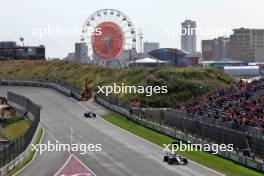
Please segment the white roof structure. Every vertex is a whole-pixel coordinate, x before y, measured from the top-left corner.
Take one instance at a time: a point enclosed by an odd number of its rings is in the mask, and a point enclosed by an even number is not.
[[[254,63],[248,63],[249,66],[253,66],[264,65],[264,62],[258,62]]]
[[[135,62],[130,62],[133,63],[140,64],[155,63],[169,63],[169,61],[163,61],[156,59],[147,57],[147,58],[140,59],[133,61]]]
[[[236,64],[237,63],[244,63],[244,61],[234,60],[221,60],[217,61],[202,61],[202,64],[226,64],[224,63],[228,64],[227,63],[233,64],[232,63]]]
[[[234,69],[240,70],[255,69],[259,69],[259,66],[225,66],[224,69],[227,70],[236,70]]]
[[[224,71],[226,74],[233,75],[258,75],[260,71],[259,68],[259,66],[237,66],[227,67],[228,66],[224,67]]]

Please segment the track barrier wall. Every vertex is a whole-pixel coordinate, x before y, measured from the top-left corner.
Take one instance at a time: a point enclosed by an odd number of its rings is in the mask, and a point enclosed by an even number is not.
[[[14,105],[19,109],[24,109],[27,113],[27,115],[31,121],[29,129],[23,134],[18,137],[14,140],[9,142],[9,143],[2,145],[0,149],[0,165],[2,166],[0,170],[0,176],[4,175],[22,162],[27,158],[31,150],[32,145],[28,145],[35,141],[36,133],[37,130],[39,126],[40,118],[40,107],[32,102],[31,100],[23,96],[10,92],[8,92],[7,95],[8,102],[12,103]]]
[[[3,86],[21,86],[38,87],[49,88],[57,91],[65,95],[66,96],[72,97],[79,101],[83,100],[82,99],[81,95],[81,91],[77,91],[74,89],[71,90],[67,88],[62,85],[59,85],[55,83],[50,82],[48,83],[41,82],[29,81],[21,81],[7,80],[3,80],[5,81],[0,81],[0,85]]]
[[[249,145],[255,154],[264,157],[264,140],[263,131],[249,127],[246,128],[247,133],[244,131],[232,129],[230,124],[198,116],[191,116],[188,114],[169,108],[140,108],[142,109],[137,108],[131,109],[129,101],[113,96],[102,96],[101,94],[97,94],[96,101],[100,104],[113,111],[123,115],[143,126],[161,133],[186,142],[189,141],[192,143],[200,144],[217,143],[233,144],[238,150],[231,152],[220,152],[219,156],[233,161],[237,163],[264,173],[264,163],[244,156],[240,153],[242,149],[246,149]],[[10,85],[19,86],[25,86],[44,87],[53,89],[67,96],[71,96],[77,100],[81,100],[81,94],[80,90],[74,92],[63,85],[64,84],[68,84],[61,80],[60,84],[56,84],[55,81],[41,82],[31,81],[21,81],[1,80],[0,85],[12,86]]]
[[[251,140],[253,146],[255,146],[260,152],[264,152],[264,138],[260,138],[256,135],[254,140],[254,136],[248,136],[244,133],[240,131],[227,128],[221,126],[217,126],[213,124],[204,123],[200,121],[188,119],[182,112],[178,112],[178,114],[172,109],[164,109],[147,108],[139,110],[137,109],[129,109],[129,106],[123,101],[119,102],[118,98],[114,98],[102,96],[97,96],[96,101],[103,106],[113,111],[123,115],[140,125],[166,135],[185,142],[189,141],[190,143],[199,144],[212,144],[216,143],[218,144],[222,143],[235,142],[234,146],[236,147],[240,145],[243,147],[247,147],[246,142],[242,139],[246,138]],[[260,162],[250,158],[243,156],[239,151],[227,152],[219,152],[218,155],[226,159],[230,160],[247,167],[264,173],[264,162]],[[118,105],[124,105],[122,107]],[[170,116],[172,118],[167,118]]]

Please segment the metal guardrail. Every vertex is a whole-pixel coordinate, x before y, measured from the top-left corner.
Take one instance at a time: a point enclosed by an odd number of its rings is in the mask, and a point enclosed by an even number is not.
[[[29,82],[35,82],[49,84],[53,84],[57,86],[67,90],[75,94],[80,95],[81,95],[82,91],[82,89],[81,87],[71,83],[64,81],[66,80],[58,79],[53,77],[49,77],[45,75],[39,75],[39,74],[34,76],[30,79],[26,78],[23,76],[18,77],[20,76],[13,77],[6,75],[0,75],[0,81],[7,81],[11,82],[12,81]]]
[[[156,131],[161,133],[186,142],[190,140],[190,143],[201,144],[212,144],[212,142],[208,141],[208,137],[207,139],[202,139],[183,132],[181,131],[177,131],[177,130],[173,128],[169,128],[168,126],[163,126],[158,123],[153,122],[155,121],[150,121],[144,118],[140,118],[139,116],[132,114],[130,110],[125,108],[123,108],[99,97],[97,97],[96,100],[98,103],[111,110],[127,117],[140,125]],[[264,164],[263,162],[259,162],[252,159],[246,157],[237,152],[230,152],[226,151],[228,152],[220,152],[219,155],[229,160],[231,160],[237,163],[256,170],[264,173]]]
[[[65,95],[66,96],[72,97],[79,101],[82,100],[81,94],[78,92],[73,92],[73,91],[66,88],[60,85],[58,85],[54,83],[34,82],[36,81],[22,81],[6,80],[2,80],[1,82],[0,80],[0,85],[3,86],[24,86],[37,87],[50,88],[55,90]]]
[[[29,154],[31,150],[29,143],[34,141],[33,135],[34,135],[38,127],[40,119],[40,107],[32,102],[28,99],[26,97],[22,96],[9,92],[8,93],[8,99],[17,105],[23,108],[29,112],[30,119],[32,120],[32,124],[30,128],[26,133],[2,148],[0,148],[0,163],[3,167],[0,170],[0,176],[5,174],[11,170],[25,159]],[[79,101],[83,100],[82,99],[81,94],[81,88],[78,87],[60,80],[52,79],[46,79],[39,82],[33,81],[26,81],[6,80],[0,79],[0,86],[23,86],[38,87],[49,88],[59,92],[67,96],[72,97]]]
[[[201,116],[196,116],[170,108],[131,108],[130,102],[119,97],[111,96],[106,96],[102,94],[97,94],[97,97],[100,98],[113,105],[115,105],[126,110],[132,114],[142,117],[148,121],[157,124],[171,128],[176,128],[182,131],[195,135],[199,136],[200,138],[209,139],[215,143],[234,144],[234,147],[241,150],[251,148],[252,152],[261,158],[264,158],[264,134],[263,129],[258,129],[251,127],[247,126],[242,129],[233,128],[231,123],[218,120],[213,118],[209,118]]]
[[[3,166],[0,170],[0,174],[1,176],[11,170],[21,162],[22,162],[24,158],[28,155],[29,151],[25,150],[31,145],[28,145],[32,142],[33,136],[34,136],[39,125],[40,119],[40,110],[39,106],[35,104],[29,99],[23,96],[9,92],[7,94],[7,99],[14,104],[20,108],[22,108],[28,111],[28,116],[30,116],[31,123],[29,129],[23,134],[18,137],[14,140],[3,146],[0,150],[0,165]]]
[[[249,133],[253,136],[258,136],[256,137],[264,138],[264,129],[262,129],[254,127],[243,125],[245,126],[234,126],[228,121],[222,121],[218,119],[210,118],[203,116],[189,114],[175,109],[169,108],[158,108],[157,108],[148,107],[144,108],[146,113],[145,114],[146,118],[149,118],[150,121],[154,121],[156,123],[160,123],[161,125],[165,125],[169,122],[165,121],[168,119],[166,117],[174,117],[174,118],[179,117],[185,118],[191,120],[195,120],[203,123],[212,124],[216,126],[219,126],[231,129]],[[130,101],[124,100],[124,98],[111,95],[107,96],[103,94],[97,94],[97,97],[99,97],[105,100],[110,103],[118,106],[123,108],[127,110],[130,110],[131,105]],[[139,116],[141,115],[141,111],[140,108],[138,112],[134,111],[132,112],[135,113]],[[166,116],[165,115],[164,112],[166,112]],[[165,111],[163,110],[166,109],[166,111]]]
[[[123,100],[116,97],[105,97],[105,100],[102,99],[101,95],[97,95],[97,102],[114,111],[124,115],[132,119],[137,123],[142,125],[146,127],[170,136],[180,139],[184,141],[191,141],[189,142],[197,141],[195,142],[203,144],[205,139],[198,139],[192,136],[181,133],[167,126],[162,126],[165,119],[158,118],[159,123],[154,123],[158,121],[157,120],[147,121],[148,120],[143,120],[134,114],[134,116],[130,111],[130,107],[129,102]],[[7,85],[26,86],[45,87],[57,90],[67,96],[71,96],[77,99],[77,100],[81,100],[81,94],[71,92],[71,91],[64,87],[53,83],[38,82],[30,81],[0,81],[0,85]],[[219,154],[225,158],[236,162],[247,167],[249,167],[259,171],[264,172],[264,163],[256,161],[233,152],[225,152]],[[182,114],[179,117],[186,119],[188,117]],[[168,124],[172,121],[167,121]]]

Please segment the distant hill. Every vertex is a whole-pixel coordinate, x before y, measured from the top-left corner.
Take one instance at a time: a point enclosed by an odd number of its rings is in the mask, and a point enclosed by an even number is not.
[[[125,68],[103,68],[95,65],[85,64],[85,65],[60,61],[11,61],[7,62],[0,62],[0,75],[3,75],[17,79],[17,78],[30,79],[36,78],[37,76],[44,75],[61,79],[84,87],[86,77],[89,81],[89,86],[94,88],[98,85],[111,85],[115,82],[120,84],[124,83],[127,85],[132,85],[139,86],[137,85],[149,86],[164,85],[168,86],[169,94],[161,95],[154,95],[150,97],[146,97],[145,95],[132,94],[120,95],[127,99],[132,99],[137,98],[141,100],[143,104],[158,107],[173,107],[178,103],[186,100],[194,96],[198,96],[212,90],[232,84],[234,80],[231,76],[225,75],[222,71],[213,69],[193,68],[134,68],[129,69]]]

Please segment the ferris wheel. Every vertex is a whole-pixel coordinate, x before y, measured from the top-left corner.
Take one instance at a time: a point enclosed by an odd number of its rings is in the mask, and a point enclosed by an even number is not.
[[[103,9],[95,12],[87,19],[82,29],[81,40],[88,45],[88,53],[90,58],[92,62],[101,66],[106,66],[115,65],[123,67],[128,67],[129,63],[131,60],[131,54],[136,53],[136,32],[133,24],[129,18],[123,13],[117,10],[113,9]]]

